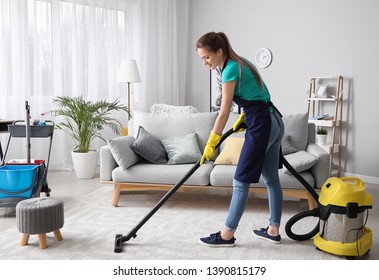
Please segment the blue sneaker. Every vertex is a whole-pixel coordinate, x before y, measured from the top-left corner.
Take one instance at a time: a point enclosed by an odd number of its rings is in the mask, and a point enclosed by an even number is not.
[[[260,239],[266,240],[272,243],[279,244],[281,243],[281,237],[280,235],[276,236],[272,236],[268,234],[268,227],[266,228],[262,228],[259,230],[253,230],[252,235]]]
[[[199,240],[199,244],[211,247],[232,247],[235,245],[235,241],[236,239],[234,237],[228,240],[223,240],[221,237],[221,233],[219,230],[219,232],[212,234],[211,233],[209,237],[200,238]]]

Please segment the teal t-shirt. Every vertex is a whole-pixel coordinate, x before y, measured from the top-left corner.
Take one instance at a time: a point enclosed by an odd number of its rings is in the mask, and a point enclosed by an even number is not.
[[[263,87],[260,86],[251,71],[247,66],[243,65],[242,72],[240,74],[240,68],[236,61],[229,59],[222,73],[222,83],[233,81],[236,81],[234,95],[240,98],[251,101],[253,100],[258,101],[262,101],[266,103],[270,101],[270,94],[264,82],[263,83]]]

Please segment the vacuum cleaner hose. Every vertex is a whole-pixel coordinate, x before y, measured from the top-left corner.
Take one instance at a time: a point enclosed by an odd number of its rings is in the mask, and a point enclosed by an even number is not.
[[[307,240],[313,238],[319,231],[319,221],[313,230],[308,233],[304,234],[295,234],[292,230],[292,226],[300,220],[306,217],[319,217],[320,215],[319,211],[319,207],[314,209],[302,212],[297,214],[288,220],[285,226],[285,231],[288,237],[294,240],[301,241]],[[307,190],[312,196],[317,203],[318,204],[319,195],[314,189],[287,161],[284,156],[281,156],[281,160],[283,164],[297,179]]]
[[[312,196],[317,203],[318,203],[319,194],[318,196],[318,194],[310,184],[293,168],[285,158],[282,154],[281,156],[281,160],[283,164],[296,178],[308,191]]]
[[[295,234],[292,229],[292,226],[299,221],[304,218],[309,217],[319,217],[319,210],[320,209],[316,208],[315,209],[304,211],[297,214],[293,216],[293,217],[289,219],[285,226],[285,231],[288,237],[289,237],[294,240],[300,241],[304,241],[313,238],[319,231],[319,226],[320,222],[318,220],[318,222],[314,229],[307,233],[303,234]]]

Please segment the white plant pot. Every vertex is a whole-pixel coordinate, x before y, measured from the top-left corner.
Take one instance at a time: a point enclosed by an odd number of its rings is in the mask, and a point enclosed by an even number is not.
[[[326,145],[327,139],[327,135],[318,135],[317,133],[316,137],[317,135],[317,144],[322,146]]]
[[[87,153],[81,153],[73,151],[71,152],[73,163],[74,169],[78,178],[81,179],[90,179],[95,177],[96,169],[98,162],[98,151],[90,151]]]

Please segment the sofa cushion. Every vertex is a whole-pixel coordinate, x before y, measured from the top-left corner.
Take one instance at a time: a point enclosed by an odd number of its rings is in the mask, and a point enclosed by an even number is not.
[[[213,169],[210,175],[210,184],[213,186],[233,186],[233,180],[236,168],[236,166],[230,165],[216,165]],[[304,186],[291,174],[287,174],[283,172],[283,169],[279,170],[280,181],[282,188],[297,189],[304,189]],[[301,176],[312,186],[314,186],[314,179],[310,172],[306,171],[301,172]],[[262,176],[259,180],[259,183],[249,185],[252,187],[261,187],[265,188],[265,186]]]
[[[134,111],[133,124],[133,133],[131,128],[129,131],[130,134],[135,136],[138,131],[135,131],[138,126],[142,126],[151,134],[161,140],[171,137],[178,136],[184,136],[191,133],[196,133],[198,140],[200,151],[203,151],[208,139],[216,118],[217,116],[217,112],[182,114],[158,114],[138,111]]]
[[[125,170],[136,163],[141,159],[138,155],[131,150],[130,146],[134,143],[135,139],[134,137],[130,136],[127,137],[123,136],[124,137],[119,137],[112,139],[107,139],[107,142],[112,155],[116,162],[121,168]]]
[[[313,155],[308,152],[304,151],[298,151],[298,152],[286,155],[285,157],[288,162],[297,172],[301,172],[309,169],[314,165],[315,165],[318,160],[318,158],[314,155]],[[287,174],[291,174],[289,170],[287,168],[283,167],[283,172]]]
[[[298,151],[302,150],[306,150],[308,141],[308,113],[301,113],[288,115],[283,116],[283,122],[285,127],[284,138],[288,135],[290,136],[291,142],[294,148],[298,150]]]
[[[124,171],[119,166],[112,171],[112,178],[114,182],[136,183],[159,184],[164,184],[175,185],[185,176],[194,165],[195,164],[180,164],[176,165],[158,164],[152,164],[146,161],[134,165]],[[186,185],[196,185],[205,186],[209,185],[209,179],[213,166],[213,162],[204,162],[185,182]]]
[[[162,164],[167,162],[167,155],[166,151],[162,145],[161,141],[152,135],[146,130],[141,126],[139,128],[138,134],[134,143],[130,146],[133,151],[141,156],[145,159],[152,163],[158,164]]]
[[[168,157],[168,164],[179,164],[194,163],[201,159],[202,155],[200,151],[196,134],[192,133],[185,136],[176,136],[161,140],[162,143],[167,153]]]
[[[214,163],[216,165],[220,164],[231,165],[237,165],[240,155],[242,147],[244,142],[244,138],[234,137],[230,137],[225,140],[225,145],[218,157],[216,159]]]

